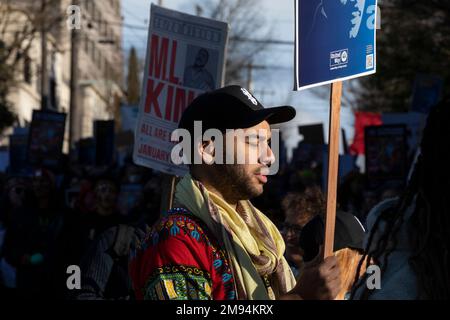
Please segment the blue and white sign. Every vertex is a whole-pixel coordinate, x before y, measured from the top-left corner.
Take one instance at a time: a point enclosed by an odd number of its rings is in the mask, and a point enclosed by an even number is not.
[[[377,0],[296,0],[295,57],[295,90],[301,90],[338,81],[346,80],[371,74],[376,73],[376,32]]]

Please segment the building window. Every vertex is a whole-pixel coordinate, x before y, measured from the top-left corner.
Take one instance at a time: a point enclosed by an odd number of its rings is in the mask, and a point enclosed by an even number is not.
[[[23,70],[23,74],[24,80],[27,84],[31,84],[32,78],[32,69],[31,71],[32,66],[32,62],[28,55],[27,54],[24,58]]]

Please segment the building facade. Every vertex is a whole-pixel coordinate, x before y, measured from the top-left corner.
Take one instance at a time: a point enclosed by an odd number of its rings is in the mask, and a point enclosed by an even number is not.
[[[10,91],[8,99],[12,104],[17,115],[18,125],[26,127],[30,123],[33,109],[39,109],[43,107],[68,114],[66,126],[67,130],[66,141],[68,141],[69,117],[74,115],[74,140],[93,136],[93,120],[110,120],[114,118],[123,94],[122,20],[120,0],[78,0],[79,9],[76,13],[79,24],[77,31],[76,43],[72,41],[70,28],[72,12],[67,8],[76,1],[66,0],[18,0],[12,1],[0,0],[3,17],[8,17],[12,22],[7,24],[9,30],[2,35],[2,42],[14,41],[14,37],[28,24],[37,31],[22,44],[23,48],[18,50],[17,54],[24,54],[15,68],[17,82]],[[76,84],[77,99],[76,112],[70,115],[71,49],[73,44],[78,49],[75,64],[79,74]],[[4,144],[8,140],[4,138],[0,143]],[[42,72],[44,64],[46,72]],[[67,152],[67,142],[65,148]]]

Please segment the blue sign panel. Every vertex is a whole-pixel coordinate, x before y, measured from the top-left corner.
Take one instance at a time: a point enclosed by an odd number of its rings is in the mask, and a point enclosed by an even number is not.
[[[301,90],[337,81],[345,80],[375,73],[376,69],[376,32],[377,0],[296,0],[295,57],[295,90]]]

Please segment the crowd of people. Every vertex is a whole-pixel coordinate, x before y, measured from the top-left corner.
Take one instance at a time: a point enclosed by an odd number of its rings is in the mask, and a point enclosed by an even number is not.
[[[11,296],[24,297],[42,297],[74,299],[124,299],[134,297],[128,273],[128,249],[117,249],[122,245],[129,249],[130,243],[144,234],[160,215],[162,177],[157,172],[132,164],[131,159],[125,166],[104,168],[73,166],[63,172],[45,168],[37,168],[27,175],[3,173],[1,177],[0,232],[0,284],[2,292]],[[326,204],[321,187],[321,168],[311,168],[312,164],[300,164],[293,162],[284,166],[278,174],[270,178],[263,194],[254,200],[255,205],[274,221],[283,235],[286,243],[286,256],[295,276],[299,275],[304,262],[304,250],[300,245],[299,235],[307,223],[315,217],[324,215]],[[351,186],[352,194],[346,193],[346,197],[339,198],[339,207],[364,221],[370,207],[384,195],[380,194],[376,200],[362,196],[367,190],[364,183],[364,176],[355,169],[341,187]],[[71,265],[81,265],[83,290],[69,291],[66,286],[67,268]],[[132,197],[125,209],[121,203],[121,189],[130,184],[141,186],[138,197]]]
[[[156,172],[133,164],[130,159],[123,167],[99,167],[73,166],[62,171],[48,168],[38,168],[25,175],[5,172],[1,174],[0,235],[0,285],[3,293],[21,297],[43,296],[56,298],[81,299],[127,298],[132,292],[127,275],[128,251],[115,253],[120,261],[113,269],[114,258],[103,253],[116,245],[117,239],[130,242],[147,230],[160,215],[162,176]],[[271,177],[263,195],[255,199],[255,205],[268,215],[284,234],[286,243],[286,256],[297,276],[303,262],[302,253],[297,235],[308,222],[317,215],[323,215],[325,208],[325,200],[320,187],[320,181],[310,168],[297,166],[293,163],[284,167],[279,174]],[[83,272],[83,288],[75,294],[66,288],[67,267],[71,265],[80,265],[82,270],[91,270],[92,272]],[[124,207],[121,195],[129,184],[140,186],[138,195],[130,198]],[[106,273],[100,274],[96,269],[103,271],[104,264],[108,265]],[[110,278],[115,284],[106,285]],[[115,274],[116,279],[109,277],[111,272]]]
[[[120,225],[139,227],[149,225],[158,218],[161,193],[160,184],[161,176],[151,170],[134,165],[130,160],[120,167],[113,165],[107,167],[69,166],[64,169],[36,168],[31,170],[26,174],[3,173],[0,179],[1,198],[0,207],[0,283],[1,291],[10,296],[29,297],[74,298],[66,288],[67,267],[73,265],[81,265],[92,262],[93,257],[89,256],[91,248],[102,234]],[[130,185],[135,186],[136,191],[130,197],[125,193]],[[101,264],[93,268],[102,269]]]
[[[70,164],[63,169],[35,168],[26,175],[9,172],[0,174],[0,290],[5,296],[24,298],[39,297],[73,299],[135,299],[137,292],[128,266],[134,245],[147,242],[149,234],[157,237],[155,223],[161,219],[162,175],[156,172],[133,164],[130,156],[122,166],[92,167]],[[343,271],[338,299],[361,299],[376,298],[399,299],[436,298],[449,297],[449,194],[449,152],[445,120],[449,118],[448,101],[436,107],[430,115],[421,146],[422,154],[417,161],[413,175],[404,189],[387,184],[374,190],[369,188],[365,177],[357,168],[345,177],[339,187],[335,243],[337,262]],[[286,245],[284,256],[296,279],[300,279],[305,269],[320,253],[323,242],[326,201],[321,186],[321,165],[293,161],[282,166],[278,174],[270,178],[262,194],[251,202],[268,217],[279,230]],[[364,285],[366,267],[374,263],[381,266],[386,285],[380,291],[370,291]],[[67,290],[67,266],[78,265],[82,269],[81,290]],[[137,186],[139,191],[129,198],[123,197],[129,185]],[[235,293],[223,289],[228,298],[233,298]],[[165,219],[165,226],[175,222]],[[170,229],[171,235],[180,231]]]

